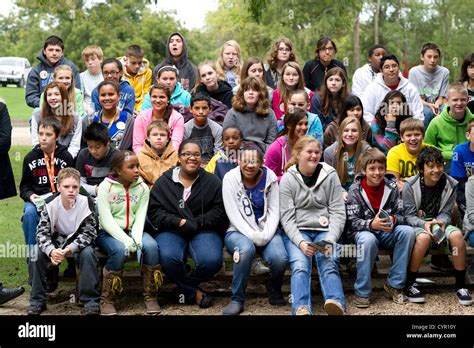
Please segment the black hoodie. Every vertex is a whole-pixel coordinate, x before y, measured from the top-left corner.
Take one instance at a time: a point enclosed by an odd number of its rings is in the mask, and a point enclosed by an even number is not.
[[[207,89],[205,85],[201,83],[196,89],[194,94],[201,93],[209,95],[210,97],[219,101],[226,105],[229,109],[232,108],[232,99],[234,95],[232,89],[231,85],[225,81],[221,80],[218,80],[218,88],[216,91],[210,92]]]
[[[188,50],[186,41],[182,35],[182,34],[178,32],[173,32],[169,37],[167,41],[166,56],[164,60],[153,69],[152,81],[156,81],[155,78],[159,69],[164,66],[167,65],[175,66],[179,70],[178,82],[180,82],[183,88],[189,91],[193,88],[196,82],[197,69],[194,63],[188,59]],[[169,47],[169,43],[172,36],[177,35],[181,37],[183,44],[183,50],[179,60],[177,64],[173,64],[173,58],[170,52]]]
[[[30,202],[30,196],[33,194],[41,195],[52,192],[44,157],[44,152],[40,149],[40,145],[36,145],[33,150],[28,153],[24,159],[23,164],[22,176],[20,184],[20,197],[26,202]],[[56,184],[58,172],[63,168],[68,167],[73,167],[73,158],[65,146],[58,144],[54,154],[54,180]]]
[[[211,231],[223,234],[226,230],[228,226],[228,220],[225,211],[222,195],[222,183],[217,177],[200,168],[198,177],[192,186],[190,195],[186,201],[183,200],[183,185],[179,182],[178,175],[180,168],[176,167],[168,170],[156,181],[150,193],[150,198],[148,212],[148,217],[151,222],[156,228],[158,232],[168,231],[177,233],[184,238],[190,238],[202,231]],[[186,219],[187,223],[180,228],[179,225],[181,219]]]

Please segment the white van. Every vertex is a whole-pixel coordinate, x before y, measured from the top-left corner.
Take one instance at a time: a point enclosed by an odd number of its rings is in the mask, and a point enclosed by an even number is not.
[[[19,87],[24,87],[27,80],[28,75],[31,70],[31,65],[28,59],[20,57],[0,57],[0,85],[4,87],[8,84],[15,84]]]

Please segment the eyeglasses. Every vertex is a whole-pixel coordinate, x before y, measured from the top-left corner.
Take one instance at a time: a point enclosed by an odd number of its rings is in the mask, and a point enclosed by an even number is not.
[[[279,46],[278,51],[283,52],[291,52],[291,49],[290,49],[286,47],[280,47]]]
[[[330,52],[334,51],[334,47],[325,47],[320,50],[322,51],[326,51]]]
[[[201,154],[199,153],[183,152],[185,153],[181,153],[180,156],[185,159],[190,159],[188,158],[194,157],[198,159],[201,158]]]
[[[112,71],[108,72],[104,71],[103,74],[105,76],[116,76],[116,75],[120,73],[117,71]]]

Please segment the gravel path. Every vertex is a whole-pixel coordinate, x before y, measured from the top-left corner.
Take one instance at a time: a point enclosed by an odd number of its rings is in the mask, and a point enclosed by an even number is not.
[[[31,145],[31,139],[30,130],[28,126],[22,125],[16,126],[18,125],[13,124],[12,137],[12,146],[23,145]]]

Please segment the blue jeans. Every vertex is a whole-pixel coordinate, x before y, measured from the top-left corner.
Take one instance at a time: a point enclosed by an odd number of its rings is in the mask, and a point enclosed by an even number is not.
[[[423,105],[424,121],[423,121],[424,123],[425,133],[431,121],[434,117],[435,116],[432,110],[427,106]]]
[[[392,287],[398,289],[404,288],[406,280],[407,270],[411,254],[415,239],[415,234],[412,227],[404,225],[397,225],[391,233],[382,232],[376,233],[365,231],[358,232],[355,237],[355,241],[357,245],[357,250],[363,253],[356,260],[357,277],[354,286],[356,296],[368,298],[372,290],[372,284],[371,273],[379,249],[393,249],[393,253],[392,266],[388,275],[388,284]]]
[[[306,306],[312,312],[311,293],[311,284],[312,258],[304,255],[300,248],[291,241],[285,233],[283,239],[288,255],[291,268],[291,277],[292,311],[294,315],[297,309],[302,306]],[[339,260],[336,253],[332,253],[328,255],[316,252],[314,256],[317,266],[322,293],[324,300],[333,299],[338,301],[346,309],[346,305],[339,270]],[[318,242],[324,240],[329,232],[324,232],[309,230],[300,230],[305,241],[314,242]]]
[[[268,264],[270,269],[271,285],[276,291],[281,291],[283,278],[288,262],[288,258],[282,237],[281,232],[277,231],[268,244],[262,247],[256,247],[252,240],[237,231],[231,231],[226,234],[225,239],[225,245],[230,254],[233,255],[235,248],[238,248],[240,256],[239,262],[233,264],[232,293],[231,300],[244,305],[245,297],[245,291],[248,281],[251,270],[252,262],[258,250],[261,253],[264,259]]]
[[[36,234],[37,226],[40,220],[40,216],[37,210],[36,205],[30,202],[25,202],[23,210],[22,223],[22,228],[24,233],[25,241],[26,245],[36,245]]]
[[[470,231],[469,230],[468,235],[466,240],[469,246],[474,247],[474,231]]]
[[[101,231],[96,240],[96,244],[100,250],[106,253],[108,257],[105,268],[110,271],[119,271],[123,270],[125,262],[128,256],[126,254],[125,249],[125,245],[121,242],[113,237],[105,231]],[[143,264],[150,266],[155,266],[159,264],[159,253],[156,241],[147,233],[143,232],[142,242]]]
[[[195,304],[195,297],[199,284],[208,279],[218,272],[222,266],[223,260],[223,242],[221,237],[217,232],[207,231],[201,231],[190,239],[186,239],[174,232],[161,232],[155,238],[158,246],[160,258],[160,263],[164,272],[169,279],[177,284],[179,293],[184,295],[186,303]],[[185,263],[189,253],[195,264],[195,268],[189,274],[186,270]]]

